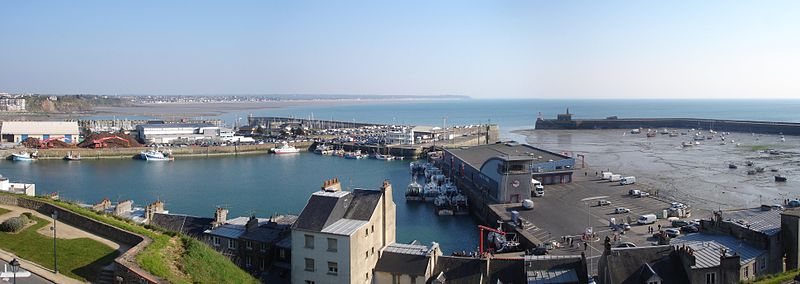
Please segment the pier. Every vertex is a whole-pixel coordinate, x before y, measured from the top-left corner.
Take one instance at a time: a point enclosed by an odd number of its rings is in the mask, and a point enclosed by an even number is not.
[[[618,118],[614,116],[603,119],[579,119],[575,120],[571,118],[571,114],[567,113],[565,114],[560,114],[557,119],[548,119],[538,118],[535,125],[535,129],[545,130],[590,129],[624,129],[647,128],[687,128],[706,129],[720,131],[750,133],[769,134],[800,135],[800,123],[760,121],[738,120],[702,119],[698,118]]]

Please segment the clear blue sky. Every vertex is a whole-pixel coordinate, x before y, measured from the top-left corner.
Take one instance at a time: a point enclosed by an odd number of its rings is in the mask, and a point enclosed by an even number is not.
[[[127,94],[263,94],[286,93],[325,94],[458,94],[484,98],[800,98],[800,1],[320,1],[52,1],[0,0],[0,92]]]

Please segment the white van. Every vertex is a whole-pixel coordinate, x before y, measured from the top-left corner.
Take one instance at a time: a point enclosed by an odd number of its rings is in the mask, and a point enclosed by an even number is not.
[[[621,181],[622,177],[620,174],[615,174],[611,175],[611,176],[609,180],[612,182],[617,182]]]
[[[655,214],[644,214],[646,215],[642,215],[638,218],[637,223],[640,224],[644,225],[645,224],[651,224],[655,223],[657,219]]]
[[[603,172],[601,173],[602,175],[602,179],[605,180],[609,180],[613,174],[612,172]]]
[[[633,184],[637,181],[636,180],[634,176],[629,176],[627,177],[623,177],[620,181],[620,185],[626,185]]]

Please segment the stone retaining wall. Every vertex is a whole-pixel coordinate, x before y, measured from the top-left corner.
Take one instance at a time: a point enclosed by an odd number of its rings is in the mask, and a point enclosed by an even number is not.
[[[121,229],[84,216],[55,205],[41,201],[29,199],[8,195],[0,195],[0,204],[16,206],[34,210],[44,215],[51,216],[54,211],[58,211],[58,221],[62,222],[83,230],[113,241],[131,246],[132,247],[115,259],[115,281],[118,283],[166,283],[166,281],[161,280],[140,268],[136,262],[135,256],[152,242],[150,238]]]

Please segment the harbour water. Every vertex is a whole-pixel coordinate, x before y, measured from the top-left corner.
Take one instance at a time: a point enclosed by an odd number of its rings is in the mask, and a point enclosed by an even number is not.
[[[300,213],[312,192],[319,190],[323,180],[338,176],[344,187],[378,189],[385,178],[393,183],[393,197],[397,206],[398,242],[417,240],[427,243],[434,241],[439,242],[445,251],[469,250],[478,245],[478,235],[475,223],[470,216],[436,216],[432,204],[420,203],[406,203],[404,197],[405,190],[410,181],[408,161],[351,160],[335,157],[303,153],[294,155],[278,155],[258,154],[233,157],[197,158],[184,158],[171,162],[150,162],[135,160],[86,160],[78,162],[68,162],[59,160],[27,162],[13,162],[0,159],[0,173],[14,181],[36,183],[38,194],[58,191],[62,198],[87,203],[97,202],[105,198],[116,200],[132,199],[139,207],[159,199],[165,202],[168,210],[172,213],[212,216],[215,206],[224,206],[230,209],[230,216],[243,216],[254,214],[261,217],[273,214]]]

